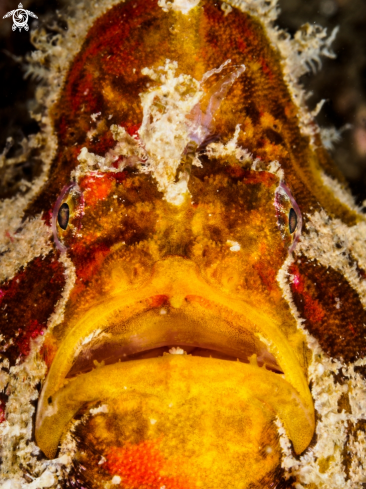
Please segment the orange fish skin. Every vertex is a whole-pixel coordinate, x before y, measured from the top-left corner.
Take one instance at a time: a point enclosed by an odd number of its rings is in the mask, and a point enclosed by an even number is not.
[[[283,51],[274,45],[269,23],[242,6],[227,13],[220,3],[202,0],[185,12],[153,0],[133,0],[113,5],[94,20],[68,68],[62,86],[47,113],[57,141],[47,181],[24,209],[25,220],[41,214],[50,238],[45,259],[33,257],[3,283],[0,299],[7,312],[0,325],[11,367],[37,365],[45,369],[30,386],[42,381],[32,439],[49,460],[64,455],[70,458],[69,471],[57,473],[61,485],[142,489],[293,487],[295,483],[314,489],[335,489],[335,479],[358,489],[361,479],[348,453],[362,461],[364,428],[358,406],[362,404],[362,370],[366,351],[364,281],[366,261],[360,242],[366,231],[364,215],[341,199],[337,185],[344,182],[321,143],[315,121],[303,122],[303,112],[286,77]],[[21,391],[15,372],[3,402],[8,402],[2,425],[15,419],[16,399]],[[23,455],[16,455],[14,463],[7,452],[4,465],[8,471],[24,465]],[[333,433],[327,414],[333,414],[337,431]],[[333,451],[323,449],[327,437],[334,446]],[[331,407],[322,404],[327,392]],[[27,464],[37,464],[28,453]]]

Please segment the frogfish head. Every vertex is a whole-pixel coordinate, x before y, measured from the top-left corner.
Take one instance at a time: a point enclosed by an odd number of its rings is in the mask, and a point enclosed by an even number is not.
[[[167,3],[154,0],[133,0],[116,4],[93,22],[67,73],[50,114],[58,143],[47,183],[26,210],[29,215],[43,212],[53,231],[54,255],[73,265],[74,280],[60,321],[46,332],[41,355],[49,368],[38,399],[34,439],[47,458],[54,458],[71,439],[75,445],[74,477],[93,488],[109,487],[166,489],[203,487],[207,489],[278,487],[282,479],[279,429],[287,435],[294,456],[305,452],[312,440],[315,427],[314,405],[309,386],[307,366],[311,356],[303,329],[299,328],[281,283],[281,269],[292,260],[300,241],[304,215],[312,209],[326,208],[351,222],[353,218],[319,183],[320,168],[331,165],[315,130],[311,140],[301,127],[298,106],[293,100],[280,56],[258,17],[213,1]]]
[[[226,18],[218,6],[208,1],[188,14],[173,11],[165,12],[154,2],[129,3],[115,6],[94,24],[70,69],[53,115],[60,145],[46,193],[38,201],[54,203],[52,221],[55,242],[61,253],[67,253],[75,266],[77,278],[65,310],[64,320],[47,335],[50,369],[37,407],[36,441],[46,455],[52,458],[76,417],[87,418],[77,429],[82,463],[87,466],[94,487],[100,487],[108,475],[120,477],[126,487],[221,487],[251,487],[255,483],[272,480],[281,456],[276,422],[282,423],[298,455],[308,447],[314,432],[314,409],[306,378],[303,334],[299,332],[275,277],[301,234],[301,212],[276,161],[280,156],[290,158],[283,136],[295,115],[274,54],[270,55],[264,33],[257,21],[238,11]]]

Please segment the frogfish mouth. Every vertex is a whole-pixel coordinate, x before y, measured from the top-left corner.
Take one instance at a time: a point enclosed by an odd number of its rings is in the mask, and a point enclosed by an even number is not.
[[[69,474],[71,487],[122,487],[126,489],[205,489],[282,487],[280,432],[295,458],[307,450],[314,436],[315,418],[307,367],[313,357],[284,283],[285,266],[301,266],[296,251],[302,239],[303,216],[322,208],[351,223],[354,217],[321,183],[322,168],[335,172],[312,121],[304,122],[294,88],[284,74],[285,60],[268,36],[270,21],[264,25],[248,2],[179,1],[133,0],[122,2],[101,2],[105,7],[89,24],[85,39],[73,56],[48,113],[58,139],[47,181],[25,210],[28,216],[40,214],[53,233],[49,264],[59,263],[67,280],[65,284],[53,282],[52,288],[63,294],[39,353],[48,367],[36,409],[35,442],[49,460],[73,449],[73,469]],[[301,289],[307,309],[320,314],[310,299],[311,288]],[[48,288],[49,279],[37,273],[38,287]],[[270,2],[261,2],[264,18],[271,15]],[[300,284],[300,274],[292,285]]]
[[[49,457],[55,456],[60,439],[68,424],[84,404],[100,401],[120,410],[122,416],[130,402],[142,408],[135,423],[144,425],[153,419],[164,425],[167,409],[170,418],[168,434],[162,426],[160,436],[169,438],[173,436],[171,423],[182,431],[181,416],[187,402],[191,405],[191,419],[205,415],[207,436],[212,437],[212,422],[225,423],[227,430],[233,429],[231,417],[237,417],[249,425],[243,434],[242,444],[257,442],[261,447],[261,432],[269,421],[278,416],[283,423],[293,444],[295,452],[299,454],[307,448],[314,432],[314,410],[307,382],[301,367],[279,324],[269,312],[259,311],[250,302],[231,297],[211,286],[203,279],[196,264],[182,257],[170,255],[154,264],[149,278],[137,288],[121,289],[117,280],[108,296],[104,295],[84,313],[75,315],[67,326],[68,332],[63,339],[54,359],[39,401],[36,429],[37,442]],[[253,421],[250,416],[254,407],[263,424],[250,428]],[[192,440],[204,433],[195,433],[195,426],[189,426]],[[222,396],[226,397],[225,410],[220,407]]]

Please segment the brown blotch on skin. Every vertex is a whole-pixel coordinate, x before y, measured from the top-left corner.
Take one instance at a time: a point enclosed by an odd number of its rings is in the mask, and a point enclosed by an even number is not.
[[[11,345],[3,350],[12,363],[21,355],[28,355],[31,339],[36,337],[47,326],[47,322],[61,296],[65,281],[63,264],[57,261],[54,254],[50,253],[44,259],[40,257],[36,258],[25,267],[21,269],[13,279],[3,283],[0,288],[4,294],[0,306],[0,330],[5,339],[3,345],[8,343],[12,339]]]
[[[366,366],[356,366],[355,368],[354,366],[354,371],[358,373],[366,380]]]
[[[350,470],[352,466],[352,462],[355,460],[355,455],[353,451],[351,451],[349,445],[351,437],[357,442],[358,432],[365,433],[366,429],[366,420],[363,419],[354,423],[350,421],[347,421],[346,426],[346,437],[342,452],[342,458],[341,456],[342,463],[346,476],[347,481],[350,477]]]
[[[357,293],[340,273],[330,267],[326,268],[316,261],[310,261],[302,258],[290,267],[290,271],[293,275],[293,281],[291,287],[294,302],[301,317],[305,319],[304,327],[319,341],[321,347],[329,356],[349,362],[353,362],[358,358],[363,357],[366,352],[366,344],[365,335],[366,313]]]
[[[349,401],[349,397],[348,393],[342,393],[338,401],[338,412],[341,413],[344,411],[345,412],[349,414],[352,414],[352,409]]]

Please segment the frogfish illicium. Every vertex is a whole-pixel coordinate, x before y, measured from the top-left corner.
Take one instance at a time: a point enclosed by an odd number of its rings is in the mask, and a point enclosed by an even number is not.
[[[28,159],[42,161],[42,171],[30,186],[22,185],[18,195],[1,203],[0,330],[0,389],[1,489],[73,488],[174,489],[364,489],[366,482],[366,221],[325,149],[331,132],[320,129],[305,104],[306,95],[298,80],[325,56],[333,56],[330,37],[318,26],[306,25],[293,37],[276,27],[277,0],[102,0],[72,4],[64,17],[69,28],[51,37],[41,27],[31,35],[37,50],[28,57],[28,71],[41,78],[32,111],[42,130],[27,142]]]

